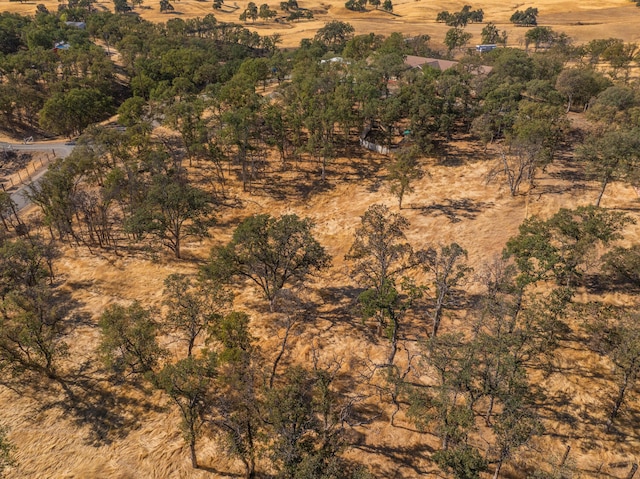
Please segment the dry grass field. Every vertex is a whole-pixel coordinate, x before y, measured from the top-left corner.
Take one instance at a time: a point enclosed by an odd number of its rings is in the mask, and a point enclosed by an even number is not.
[[[434,22],[437,14],[441,10],[457,11],[464,5],[469,3],[475,8],[483,8],[485,19],[508,31],[510,47],[523,45],[525,29],[514,27],[508,20],[515,10],[533,6],[539,9],[538,23],[566,33],[578,44],[598,38],[620,38],[629,42],[640,42],[640,10],[629,0],[597,0],[586,2],[543,0],[533,3],[503,2],[496,0],[485,0],[478,3],[458,1],[452,2],[421,0],[400,0],[394,3],[393,14],[381,11],[355,12],[345,9],[343,0],[325,0],[318,2],[300,0],[299,5],[314,12],[315,20],[281,24],[270,22],[247,23],[247,27],[265,35],[276,33],[282,34],[282,47],[297,47],[301,39],[313,37],[316,31],[328,21],[335,20],[347,21],[354,26],[357,34],[373,32],[386,35],[396,31],[408,35],[429,34],[436,44],[441,43],[448,28],[445,24]],[[225,7],[222,11],[213,11],[211,1],[177,0],[173,2],[176,11],[169,13],[160,13],[158,0],[144,0],[143,7],[134,11],[145,19],[156,22],[163,22],[171,18],[192,18],[214,13],[220,22],[239,22],[238,17],[249,1],[226,0]],[[48,0],[19,3],[4,1],[3,9],[30,15],[34,14],[37,3],[42,3],[54,12],[58,6],[58,1]],[[466,30],[474,35],[471,42],[479,42],[483,24],[470,24]],[[95,3],[98,9],[113,9],[113,2],[101,0]],[[279,2],[268,2],[270,7],[279,11]]]
[[[242,193],[239,183],[232,190],[245,208],[221,210],[220,224],[209,241],[184,244],[184,261],[178,262],[161,252],[158,256],[116,257],[110,254],[90,254],[86,249],[68,247],[55,267],[67,290],[79,306],[78,326],[68,340],[76,363],[68,370],[83,370],[76,380],[87,396],[72,408],[59,389],[41,392],[0,388],[1,420],[10,427],[12,440],[17,444],[18,466],[10,471],[10,478],[185,478],[230,477],[224,471],[241,471],[240,464],[225,458],[214,442],[204,441],[199,449],[200,461],[208,470],[191,470],[187,451],[178,428],[179,416],[160,394],[129,387],[116,395],[106,380],[91,379],[98,369],[93,352],[97,341],[96,319],[108,304],[138,299],[148,304],[160,304],[163,279],[172,272],[189,272],[206,256],[211,245],[225,242],[234,226],[247,214],[268,212],[273,215],[293,212],[315,220],[317,236],[333,257],[333,267],[315,280],[307,293],[318,305],[318,317],[296,330],[285,362],[307,362],[311,348],[319,350],[322,359],[343,358],[345,368],[357,369],[368,359],[383,358],[388,348],[385,339],[376,339],[358,319],[345,319],[341,308],[353,306],[352,299],[341,294],[352,285],[344,259],[360,216],[373,203],[384,203],[397,211],[397,205],[385,182],[384,158],[362,150],[356,158],[341,158],[331,165],[327,184],[307,190],[308,179],[319,176],[317,165],[304,163],[282,175],[282,189],[273,187],[274,181],[258,182],[252,194]],[[418,247],[456,241],[468,249],[470,262],[478,272],[486,261],[499,254],[508,238],[516,233],[518,225],[529,215],[549,216],[559,208],[592,203],[597,194],[597,184],[573,181],[576,169],[568,157],[546,170],[533,192],[513,199],[500,178],[487,183],[487,175],[496,165],[493,153],[482,154],[480,146],[463,140],[457,141],[445,165],[425,157],[421,166],[428,172],[405,202],[402,212],[411,222],[408,238]],[[640,461],[640,440],[634,428],[639,400],[633,398],[619,420],[626,439],[601,433],[605,418],[602,406],[616,386],[602,378],[608,367],[604,360],[570,340],[559,349],[553,374],[531,371],[536,386],[546,393],[554,409],[543,413],[548,434],[523,456],[539,463],[545,457],[550,467],[557,463],[567,443],[573,447],[569,462],[575,477],[625,477],[628,466],[614,468],[610,464]],[[382,404],[383,417],[356,431],[364,439],[350,455],[370,465],[377,478],[436,477],[437,470],[428,459],[429,448],[438,446],[435,438],[412,431],[412,424],[400,413],[393,428],[387,419],[392,407]],[[265,351],[275,351],[280,340],[277,317],[268,313],[253,288],[248,288],[236,298],[236,308],[251,313],[253,330]],[[615,183],[607,192],[602,205],[625,211],[638,219],[638,195],[632,187]],[[640,225],[627,227],[625,244],[640,241]],[[417,321],[410,325],[409,339],[426,326]],[[463,327],[463,323],[445,319],[444,329]],[[615,303],[629,300],[617,292],[606,298]],[[505,466],[502,477],[518,477]],[[583,290],[578,297],[583,300],[589,295]],[[415,343],[409,340],[406,347],[415,349]]]
[[[257,182],[252,193],[243,193],[239,183],[230,187],[244,208],[223,209],[209,240],[184,244],[184,261],[177,261],[164,253],[119,258],[109,253],[90,254],[85,248],[66,247],[55,266],[64,287],[79,306],[78,325],[68,339],[76,365],[78,390],[86,391],[85,399],[72,407],[57,386],[47,391],[0,389],[0,420],[10,428],[9,438],[16,444],[17,467],[8,470],[8,477],[41,479],[106,478],[122,479],[240,477],[241,464],[225,457],[214,442],[203,441],[198,451],[203,470],[193,470],[178,427],[179,415],[159,393],[130,387],[116,396],[107,380],[93,379],[96,371],[97,318],[109,303],[138,299],[147,304],[160,304],[163,280],[169,273],[194,271],[213,245],[223,244],[241,219],[252,213],[294,213],[314,219],[318,238],[334,259],[331,269],[315,279],[307,294],[319,305],[317,319],[297,329],[285,362],[305,362],[312,348],[321,351],[322,359],[345,358],[344,369],[387,354],[387,343],[372,336],[365,325],[356,320],[344,320],[340,310],[354,301],[338,292],[352,286],[344,259],[360,217],[371,203],[385,203],[395,211],[398,207],[385,182],[385,157],[357,149],[352,155],[332,162],[325,185],[320,183],[317,164],[303,163],[280,174],[282,182]],[[526,217],[534,214],[548,217],[560,208],[594,203],[598,185],[580,180],[571,157],[567,155],[543,172],[534,190],[513,199],[500,177],[488,182],[489,172],[497,166],[494,152],[459,137],[444,164],[431,157],[421,160],[426,174],[406,200],[402,213],[410,220],[409,240],[418,247],[456,241],[469,251],[469,261],[476,271],[498,254]],[[603,434],[604,413],[602,406],[616,386],[606,380],[609,366],[603,359],[579,346],[578,317],[574,320],[575,340],[562,343],[551,376],[533,370],[532,377],[554,406],[544,417],[548,434],[523,455],[551,467],[558,462],[567,444],[572,447],[569,463],[574,478],[624,478],[632,462],[640,462],[640,442],[637,413],[640,401],[636,392],[619,419],[623,436]],[[440,43],[448,27],[433,20],[440,9],[457,10],[466,2],[403,0],[394,4],[394,15],[378,11],[355,13],[345,9],[342,1],[330,0],[317,4],[302,0],[299,5],[315,10],[316,20],[288,25],[264,24],[247,25],[261,34],[282,33],[282,47],[294,47],[328,21],[336,19],[351,22],[359,33],[426,33]],[[349,455],[369,465],[377,478],[438,477],[437,468],[428,460],[430,448],[438,443],[433,436],[417,434],[401,412],[392,428],[386,415],[357,431],[364,439]],[[640,42],[640,9],[627,0],[598,0],[583,3],[542,0],[534,5],[540,10],[539,23],[565,32],[578,43],[609,36]],[[254,289],[248,288],[236,297],[236,308],[251,313],[253,330],[265,351],[273,350],[280,340],[276,317],[265,311]],[[521,44],[525,31],[511,26],[507,20],[515,9],[530,5],[487,0],[472,7],[484,9],[486,19],[509,31],[509,44]],[[177,13],[160,14],[157,2],[144,1],[151,8],[138,10],[142,17],[154,21],[201,16],[212,13],[211,2],[184,0],[174,2]],[[640,221],[640,206],[635,188],[617,182],[608,188],[602,206],[623,210]],[[37,2],[4,3],[4,9],[31,14]],[[630,225],[625,232],[624,245],[640,242],[640,225]],[[235,21],[246,2],[241,0],[235,13],[214,13],[220,21]],[[610,293],[605,298],[615,304],[630,300],[622,293]],[[478,40],[482,25],[469,25],[468,29]],[[500,477],[520,477],[507,466]],[[444,329],[456,328],[460,325],[445,318]],[[416,321],[411,326],[413,334],[425,326]],[[49,9],[57,9],[57,1],[43,1]],[[98,2],[99,8],[111,8],[111,2]],[[589,293],[581,290],[577,298],[587,300]],[[385,415],[392,408],[382,405]]]

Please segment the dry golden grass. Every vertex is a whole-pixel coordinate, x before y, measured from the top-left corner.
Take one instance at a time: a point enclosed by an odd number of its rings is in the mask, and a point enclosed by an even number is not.
[[[87,377],[92,377],[87,410],[64,411],[65,395],[55,388],[43,393],[20,394],[0,387],[0,421],[11,428],[10,438],[16,443],[18,466],[10,471],[10,478],[188,478],[225,477],[225,471],[241,472],[240,463],[225,457],[214,441],[204,441],[198,451],[202,465],[214,467],[214,473],[192,470],[178,427],[179,416],[163,396],[132,388],[116,389],[99,374],[94,354],[97,338],[96,321],[106,305],[138,299],[147,304],[160,304],[163,280],[169,273],[194,271],[194,261],[178,261],[161,251],[155,259],[141,253],[132,257],[116,257],[108,253],[93,255],[83,248],[67,247],[55,267],[67,290],[78,303],[82,320],[69,339],[74,365],[66,365],[70,371],[85,363]],[[281,176],[281,181],[258,181],[252,194],[243,193],[237,184],[231,188],[246,208],[221,210],[222,227],[212,228],[213,237],[206,241],[185,243],[183,256],[190,260],[206,259],[210,246],[226,242],[234,226],[246,215],[265,212],[274,215],[292,212],[315,219],[317,236],[335,260],[331,269],[314,280],[306,294],[319,305],[316,319],[295,329],[285,361],[306,363],[314,349],[324,361],[342,357],[344,372],[360,371],[367,360],[383,360],[388,346],[357,320],[342,320],[339,309],[352,307],[351,298],[341,296],[352,285],[344,259],[360,216],[370,204],[384,202],[397,211],[397,205],[384,180],[384,164],[388,159],[360,150],[354,156],[339,159],[331,166],[327,184],[306,189],[311,180],[320,180],[317,164],[301,163],[301,171],[278,172],[280,163],[276,160],[268,177]],[[541,175],[537,187],[527,195],[512,198],[499,178],[487,183],[487,174],[496,164],[491,148],[485,155],[479,145],[458,140],[445,165],[424,158],[425,177],[416,184],[416,192],[407,197],[402,212],[412,223],[407,236],[418,247],[456,241],[469,250],[469,262],[477,269],[497,254],[527,215],[549,216],[560,208],[594,202],[598,185],[570,181],[571,160],[560,161]],[[626,435],[624,442],[603,433],[603,405],[615,387],[610,380],[611,365],[576,341],[563,344],[554,363],[560,372],[531,371],[533,382],[548,395],[549,408],[542,410],[549,435],[542,438],[524,456],[540,462],[540,450],[550,463],[560,458],[566,443],[572,446],[570,464],[578,470],[577,477],[598,477],[594,472],[600,467],[604,477],[623,477],[628,468],[609,468],[609,463],[640,460],[640,441],[633,431],[636,423],[632,413],[623,411],[619,422]],[[358,430],[363,446],[348,455],[369,464],[377,477],[411,478],[436,472],[428,457],[428,447],[438,447],[434,437],[413,432],[402,411],[396,418],[397,427],[390,426],[387,415]],[[265,312],[262,300],[252,286],[240,291],[234,307],[251,313],[253,330],[265,352],[274,351],[280,340],[277,316]],[[603,206],[622,209],[637,218],[638,195],[632,187],[614,183],[604,197]],[[640,225],[627,228],[626,244],[640,240]],[[444,329],[464,327],[464,319],[445,320]],[[610,294],[604,298],[615,303],[629,301],[623,294]],[[427,327],[416,320],[410,327],[410,337]],[[640,403],[634,396],[624,411],[635,411]],[[561,416],[574,418],[574,423],[557,420]],[[382,405],[386,415],[393,411],[391,405]],[[510,477],[510,468],[505,468],[503,477]],[[401,364],[405,355],[402,349],[398,356]],[[579,298],[586,299],[589,295],[581,291]]]
[[[65,396],[58,390],[24,393],[0,388],[0,422],[10,427],[10,439],[17,444],[17,467],[9,471],[10,478],[190,478],[225,477],[225,471],[240,472],[239,462],[226,458],[214,441],[203,441],[198,451],[202,465],[214,467],[214,472],[192,470],[178,427],[179,416],[163,396],[128,387],[115,405],[112,387],[99,375],[90,388],[93,407],[83,411],[64,411]],[[221,211],[223,227],[213,228],[211,240],[184,244],[186,259],[204,260],[211,246],[225,242],[237,221],[251,213],[295,213],[315,219],[317,236],[334,258],[333,267],[316,280],[308,293],[319,305],[316,320],[296,329],[286,361],[304,362],[315,348],[323,359],[345,358],[344,369],[358,370],[364,360],[385,357],[387,344],[372,337],[364,324],[341,321],[336,311],[352,303],[338,293],[351,285],[344,259],[360,216],[370,204],[382,202],[397,210],[397,204],[384,181],[384,158],[359,150],[356,158],[341,158],[331,167],[327,186],[309,192],[304,186],[320,177],[317,167],[305,163],[306,172],[281,173],[286,199],[265,192],[267,185],[259,184],[252,194],[243,194],[237,184],[232,189],[246,207]],[[541,176],[536,190],[513,199],[499,179],[486,183],[487,174],[495,165],[491,150],[485,155],[479,145],[459,141],[444,166],[426,158],[423,165],[428,173],[405,200],[403,213],[411,222],[409,238],[418,247],[455,240],[469,251],[469,260],[476,269],[499,253],[525,217],[534,214],[549,216],[560,208],[592,203],[597,195],[597,185],[574,182],[566,172],[573,167],[568,159],[555,165]],[[563,344],[556,361],[562,373],[531,372],[536,384],[549,395],[554,408],[545,412],[549,434],[534,444],[539,451],[545,451],[550,464],[561,456],[566,443],[573,447],[569,463],[578,469],[577,477],[624,477],[628,468],[610,468],[610,463],[640,460],[640,440],[636,434],[637,418],[628,412],[621,413],[620,424],[627,438],[603,434],[603,404],[615,387],[610,380],[611,365],[576,342]],[[141,254],[130,258],[90,254],[86,249],[67,247],[56,267],[64,286],[79,304],[83,320],[69,338],[74,365],[67,365],[69,371],[86,362],[86,377],[95,374],[96,319],[108,304],[138,299],[147,304],[160,304],[163,280],[169,273],[194,271],[194,262],[177,262],[161,251],[156,259]],[[440,43],[448,27],[434,22],[438,10],[458,10],[464,3],[401,1],[394,5],[395,16],[381,12],[349,13],[341,1],[326,1],[319,6],[303,0],[299,4],[319,11],[315,20],[281,27],[271,24],[247,25],[262,34],[281,32],[284,46],[293,47],[331,19],[351,22],[358,32],[429,34]],[[628,0],[582,2],[538,1],[540,23],[565,32],[578,42],[611,36],[639,42],[639,10]],[[364,435],[362,448],[348,454],[370,465],[377,477],[409,478],[433,475],[426,446],[436,447],[434,438],[389,425],[385,416],[358,432]],[[235,307],[252,313],[252,326],[266,352],[280,341],[273,317],[258,307],[262,301],[252,287],[239,292]],[[472,5],[485,10],[485,18],[510,31],[510,44],[519,45],[525,30],[513,28],[507,20],[516,8],[527,8],[528,4],[506,4],[491,0]],[[147,2],[151,10],[139,10],[142,17],[153,21],[201,16],[212,12],[211,3],[183,0],[173,3],[180,14],[159,14],[157,2]],[[629,185],[613,184],[607,191],[602,206],[619,208],[638,218],[638,194]],[[6,3],[4,8],[32,15],[36,3]],[[625,245],[640,241],[640,225],[627,227]],[[626,303],[629,297],[613,292],[603,298],[614,303]],[[221,21],[237,21],[238,12],[214,14]],[[625,411],[637,410],[640,403],[634,396]],[[468,26],[477,42],[482,25]],[[557,414],[571,415],[576,422],[559,421]],[[411,427],[400,412],[396,423]],[[57,2],[47,0],[42,3],[54,11]],[[541,455],[532,449],[528,455],[538,462]],[[444,329],[463,325],[445,320]],[[98,2],[99,8],[111,8],[111,2]],[[582,291],[578,298],[585,300],[590,296]],[[412,325],[416,332],[423,326],[417,323]],[[88,421],[78,419],[103,414]],[[101,423],[99,432],[90,425]]]
[[[494,22],[499,28],[509,31],[509,46],[522,46],[526,29],[514,27],[508,20],[514,11],[532,6],[539,8],[539,24],[567,33],[577,43],[584,43],[596,38],[620,38],[629,42],[640,42],[640,30],[637,25],[640,18],[640,9],[628,0],[596,0],[588,2],[575,2],[564,0],[541,0],[532,4],[515,2],[506,4],[497,0],[486,0],[471,4],[475,8],[482,8],[485,13],[485,21]],[[263,35],[282,34],[282,47],[296,47],[302,38],[312,38],[317,30],[327,22],[333,20],[347,21],[354,26],[357,34],[373,32],[386,35],[396,31],[407,35],[430,34],[436,46],[440,46],[449,27],[435,21],[437,13],[443,10],[456,11],[469,2],[458,1],[454,2],[419,0],[400,0],[394,3],[393,15],[382,11],[354,12],[345,9],[343,0],[327,0],[317,3],[307,0],[299,0],[299,6],[314,10],[315,18],[311,21],[303,21],[286,24],[277,24],[273,22],[250,22],[245,25]],[[238,17],[250,0],[225,0],[228,7],[221,11],[213,10],[211,1],[184,0],[174,0],[175,13],[160,13],[158,0],[145,0],[143,7],[134,11],[145,19],[156,22],[164,22],[171,18],[194,18],[213,13],[219,21],[239,23]],[[5,2],[3,9],[30,15],[35,13],[36,3],[42,3],[51,11],[57,10],[58,2],[54,0],[44,0],[40,2]],[[466,30],[473,34],[472,43],[479,43],[483,24],[470,24]],[[97,9],[112,10],[113,2],[101,0],[96,3]],[[279,2],[270,1],[270,7],[279,11]],[[238,6],[238,10],[232,10],[234,5]]]
[[[448,26],[434,22],[438,12],[443,10],[456,11],[469,2],[432,2],[425,0],[402,0],[394,3],[394,13],[390,14],[382,11],[354,12],[347,10],[341,0],[325,0],[319,4],[305,0],[301,0],[299,4],[316,12],[314,20],[292,23],[283,28],[275,24],[258,22],[254,25],[247,23],[248,27],[264,34],[280,33],[283,39],[282,46],[295,48],[303,38],[311,38],[320,27],[330,20],[347,21],[355,27],[357,33],[373,32],[385,35],[395,32],[411,35],[427,33],[437,42],[442,42]],[[559,31],[563,31],[580,43],[596,38],[618,37],[628,41],[640,41],[640,32],[637,27],[640,16],[640,10],[627,0],[606,0],[578,4],[566,1],[544,0],[534,3],[540,12],[539,24],[550,26]],[[485,20],[494,22],[500,29],[506,29],[509,33],[509,44],[518,46],[523,44],[525,29],[515,27],[508,21],[515,9],[523,9],[530,5],[521,3],[506,4],[493,0],[473,4],[473,8],[482,8],[485,13]],[[149,3],[153,10],[142,10],[142,16],[153,21],[166,21],[167,17],[178,16],[182,18],[205,15],[212,12],[209,2],[180,0],[173,4],[182,15],[160,14],[158,4]],[[215,13],[220,21],[237,22],[239,14],[249,1],[234,2],[241,8],[237,11],[228,13]],[[482,24],[468,25],[467,30],[474,35],[472,41],[479,42]],[[270,7],[279,9],[279,4],[275,1]]]

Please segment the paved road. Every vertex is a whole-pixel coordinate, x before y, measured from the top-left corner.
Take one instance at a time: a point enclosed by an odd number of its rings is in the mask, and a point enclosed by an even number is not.
[[[42,142],[25,144],[0,142],[0,150],[9,149],[19,151],[38,151],[55,153],[55,157],[66,158],[73,150],[75,146],[66,144],[62,141],[55,141],[53,142]],[[17,210],[20,211],[28,205],[29,201],[24,194],[28,185],[38,181],[44,174],[47,170],[46,166],[31,174],[31,183],[24,183],[13,192],[10,193],[11,199],[15,202]]]

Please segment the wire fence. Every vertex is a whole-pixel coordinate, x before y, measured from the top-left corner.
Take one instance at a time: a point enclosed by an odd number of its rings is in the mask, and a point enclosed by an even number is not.
[[[51,154],[47,153],[44,154],[45,158],[41,157],[32,160],[23,168],[9,175],[0,176],[0,182],[3,190],[9,190],[31,182],[33,177],[37,173],[43,169],[48,165],[52,158],[55,158],[55,152],[53,149]]]

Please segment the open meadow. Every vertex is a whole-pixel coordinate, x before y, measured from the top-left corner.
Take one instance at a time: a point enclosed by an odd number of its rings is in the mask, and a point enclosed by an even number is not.
[[[299,5],[314,12],[314,19],[280,24],[270,21],[246,22],[245,26],[263,35],[278,33],[282,36],[281,47],[290,48],[297,47],[302,39],[314,37],[316,31],[327,22],[334,20],[346,21],[353,25],[357,34],[375,33],[385,35],[396,31],[408,36],[428,33],[435,42],[442,44],[448,26],[435,21],[438,12],[443,10],[456,11],[469,2],[451,2],[420,0],[402,0],[394,4],[392,14],[369,7],[367,12],[348,11],[340,0],[315,2],[300,0]],[[627,0],[598,0],[580,3],[566,1],[542,0],[532,5],[539,10],[538,23],[569,35],[577,45],[594,39],[615,37],[628,42],[640,42],[640,31],[638,27],[640,13],[633,3]],[[165,22],[171,18],[185,19],[200,17],[213,13],[219,21],[239,23],[239,16],[248,2],[227,0],[222,10],[213,10],[211,2],[192,0],[178,0],[174,2],[175,11],[161,13],[158,1],[146,0],[134,12],[150,22]],[[494,0],[487,0],[479,4],[472,4],[472,8],[483,8],[486,22],[492,22],[509,34],[508,46],[523,47],[525,29],[515,27],[508,21],[514,11],[531,6],[526,3],[506,3]],[[56,11],[59,2],[48,0],[41,2],[9,2],[5,0],[2,9],[27,15],[34,15],[36,3],[42,3],[51,11]],[[483,24],[470,24],[467,28],[474,36],[470,43],[478,43]],[[99,10],[113,10],[112,2],[98,1],[94,3]],[[273,9],[279,10],[279,3],[268,4]]]

